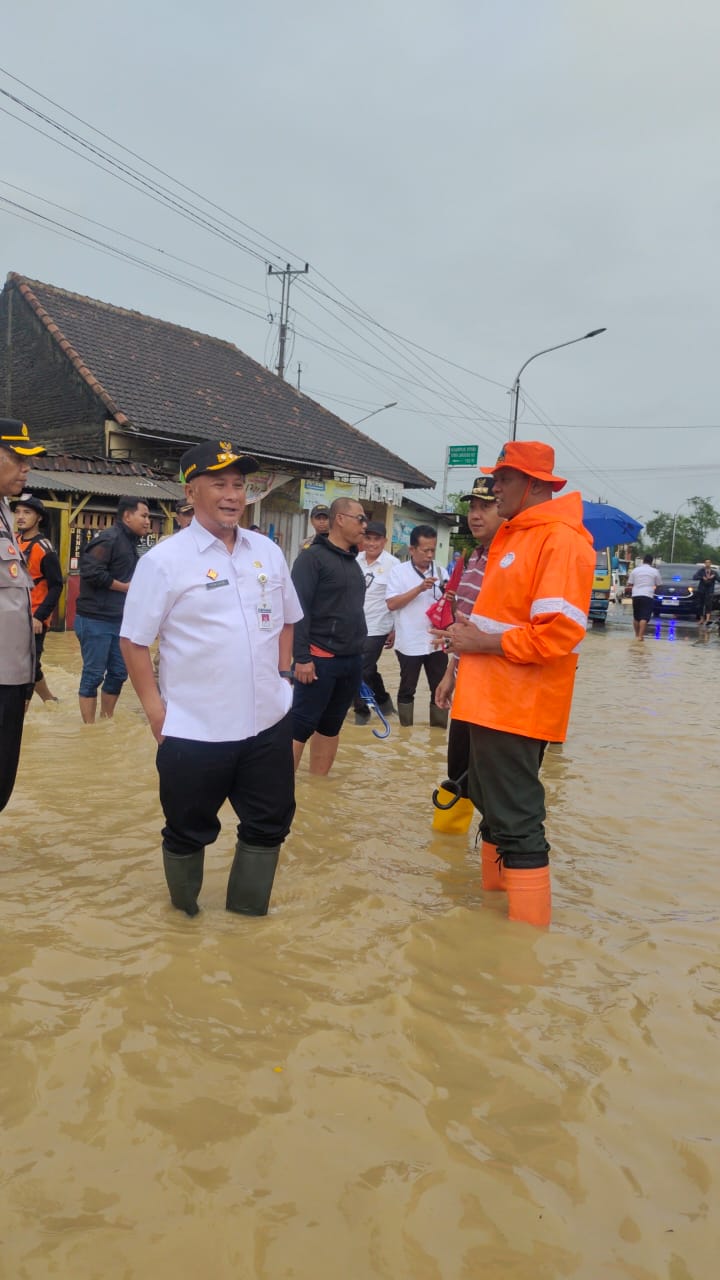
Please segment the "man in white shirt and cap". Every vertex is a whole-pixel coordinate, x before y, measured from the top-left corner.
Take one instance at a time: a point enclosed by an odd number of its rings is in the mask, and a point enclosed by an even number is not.
[[[205,847],[216,840],[220,830],[218,811],[228,798],[238,818],[237,843],[227,889],[226,910],[249,915],[266,915],[281,845],[289,831],[295,809],[290,676],[294,623],[303,616],[282,551],[268,538],[237,526],[245,507],[245,478],[259,463],[226,441],[200,443],[184,454],[180,462],[195,515],[190,525],[142,557],[128,591],[120,640],[128,671],[158,744],[157,763],[165,822],[163,833],[163,866],[173,906],[194,917],[202,883]],[[149,649],[156,636],[160,639],[159,687],[155,680]]]

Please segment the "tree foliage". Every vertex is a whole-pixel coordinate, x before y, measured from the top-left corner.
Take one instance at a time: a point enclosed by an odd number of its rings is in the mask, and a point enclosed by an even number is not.
[[[682,563],[696,563],[708,558],[717,563],[720,559],[720,547],[709,542],[707,537],[720,528],[720,512],[709,498],[696,496],[687,501],[687,510],[684,514],[655,511],[652,519],[647,522],[642,538],[642,550],[650,552],[661,560]]]

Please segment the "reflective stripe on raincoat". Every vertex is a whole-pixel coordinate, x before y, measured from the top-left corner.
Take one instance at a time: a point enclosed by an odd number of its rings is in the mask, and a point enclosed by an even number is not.
[[[499,529],[491,543],[485,577],[470,620],[482,631],[502,636],[503,655],[469,654],[460,657],[452,715],[459,720],[546,741],[564,741],[567,729],[579,646],[586,631],[595,560],[591,537],[582,524],[582,500],[577,492],[523,510]]]

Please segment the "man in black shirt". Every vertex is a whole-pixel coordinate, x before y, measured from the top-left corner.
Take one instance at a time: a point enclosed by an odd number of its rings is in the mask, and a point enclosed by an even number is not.
[[[357,561],[357,541],[368,520],[358,500],[340,497],[331,504],[328,535],[317,535],[309,548],[300,553],[292,567],[292,577],[304,614],[303,620],[295,624],[294,653],[293,745],[296,769],[300,761],[306,741],[310,738],[310,773],[325,775],[330,771],[337,752],[340,729],[361,679],[363,643],[367,633],[364,611],[365,580]]]
[[[83,665],[79,691],[80,712],[84,723],[93,723],[97,714],[97,688],[101,685],[101,717],[112,717],[123,684],[127,678],[127,670],[120,651],[119,636],[126,593],[138,561],[137,543],[150,529],[150,518],[147,503],[134,497],[121,497],[114,524],[98,533],[83,550],[80,557],[80,587],[74,628],[81,646]]]

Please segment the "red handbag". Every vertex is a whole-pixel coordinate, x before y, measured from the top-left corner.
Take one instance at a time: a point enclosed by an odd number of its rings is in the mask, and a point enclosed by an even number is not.
[[[465,561],[463,555],[457,560],[450,577],[445,587],[444,594],[427,609],[426,613],[433,627],[440,630],[446,630],[454,621],[454,605],[456,593],[465,567]]]

